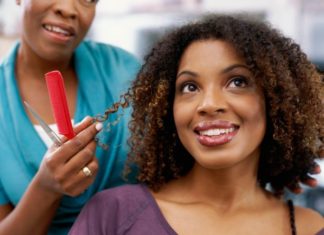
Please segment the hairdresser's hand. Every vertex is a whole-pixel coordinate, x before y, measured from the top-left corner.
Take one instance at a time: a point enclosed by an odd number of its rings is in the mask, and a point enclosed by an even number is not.
[[[312,187],[316,187],[318,183],[317,180],[309,175],[305,175],[301,180],[301,184],[308,185],[306,186]],[[298,185],[295,185],[288,187],[290,191],[296,194],[299,194],[303,192],[303,189],[302,189],[300,184],[296,184]],[[313,169],[311,173],[314,174],[319,174],[321,171],[321,169],[319,165],[315,163]]]
[[[89,117],[87,117],[78,125],[73,129],[77,135],[72,140],[63,140],[64,144],[58,148],[53,146],[48,151],[44,157],[39,170],[36,175],[35,180],[40,188],[46,192],[58,198],[62,197],[64,195],[77,196],[86,190],[93,182],[98,170],[98,162],[95,156],[96,143],[94,139],[101,127],[100,125],[93,124],[93,120]],[[86,167],[91,170],[91,175],[87,175],[82,169]]]

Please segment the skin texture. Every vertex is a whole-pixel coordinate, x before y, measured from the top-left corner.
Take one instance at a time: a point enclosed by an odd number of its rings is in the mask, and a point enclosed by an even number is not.
[[[203,41],[191,44],[186,50],[180,62],[176,83],[175,99],[173,109],[175,124],[180,141],[188,151],[195,159],[197,163],[208,168],[215,166],[215,169],[225,168],[249,158],[257,165],[260,149],[259,147],[264,136],[266,126],[265,105],[262,93],[255,83],[252,73],[247,68],[243,59],[237,57],[233,48],[225,43],[217,41]],[[202,144],[198,141],[198,137],[205,138],[197,133],[200,127],[211,129],[215,123],[217,129],[217,122],[227,122],[235,127],[235,136],[230,141],[223,144],[216,144],[211,146]],[[219,128],[223,128],[221,124]]]
[[[129,156],[129,163],[138,167],[138,182],[145,184],[149,187],[167,221],[178,234],[291,234],[288,208],[286,203],[279,198],[285,187],[297,188],[298,183],[314,172],[314,159],[322,157],[324,116],[322,78],[298,45],[264,23],[234,18],[229,16],[212,16],[205,19],[176,29],[160,41],[146,58],[143,66],[128,94],[123,97],[134,107],[130,124],[131,136],[129,141],[131,148]],[[323,218],[316,212],[305,208],[295,207],[297,234],[314,234],[323,228]],[[231,129],[224,137],[205,137],[198,133],[216,128]],[[266,190],[265,185],[272,187],[271,191]]]
[[[38,56],[44,59],[51,60],[64,60],[69,61],[72,54],[77,45],[83,40],[92,22],[95,15],[95,7],[85,7],[77,2],[79,1],[61,1],[54,0],[43,2],[29,0],[21,1],[21,8],[23,8],[22,19],[24,29],[22,35],[22,41],[23,45],[20,49],[28,49],[33,51]],[[68,31],[71,35],[64,38],[58,38],[44,27],[45,24],[59,26]]]
[[[36,0],[23,0],[16,2],[21,11],[22,28],[21,37],[21,45],[18,52],[16,67],[16,79],[21,97],[33,107],[47,123],[54,123],[50,103],[44,78],[44,74],[49,71],[59,69],[63,75],[67,94],[68,105],[72,118],[75,109],[77,85],[77,81],[72,61],[72,55],[75,49],[85,36],[95,16],[96,2],[87,4],[87,1],[61,0],[40,1]],[[76,196],[85,191],[94,180],[98,169],[98,163],[94,154],[96,146],[94,138],[98,132],[92,119],[88,117],[74,129],[77,135],[74,139],[67,141],[59,148],[51,147],[44,157],[40,167],[16,208],[9,204],[0,206],[0,234],[46,234],[49,226],[63,195]],[[66,32],[62,33],[49,32],[45,25],[57,26]],[[81,170],[86,165],[92,172],[92,177],[86,177]],[[33,123],[37,123],[29,113],[27,113]]]

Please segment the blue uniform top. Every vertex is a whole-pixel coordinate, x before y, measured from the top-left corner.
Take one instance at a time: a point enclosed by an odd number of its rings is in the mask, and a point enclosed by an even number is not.
[[[14,207],[18,203],[38,169],[44,155],[47,149],[26,114],[17,86],[15,76],[15,66],[17,51],[21,44],[17,43],[7,57],[3,59],[0,65],[0,158],[1,165],[0,176],[0,205],[11,203]],[[103,113],[105,109],[118,100],[121,94],[127,90],[140,66],[139,62],[134,56],[119,48],[104,44],[86,41],[79,45],[74,54],[74,63],[77,75],[78,85],[76,108],[73,116],[75,123],[79,122],[87,115],[92,116]],[[111,128],[110,132],[103,132],[104,142],[108,143],[109,149],[105,150],[98,147],[96,153],[100,168],[95,181],[86,192],[77,197],[64,197],[50,228],[49,234],[66,234],[83,206],[93,194],[106,188],[122,184],[122,171],[127,154],[127,147],[129,110],[127,110],[119,123]],[[116,116],[109,119],[111,121],[116,120]]]

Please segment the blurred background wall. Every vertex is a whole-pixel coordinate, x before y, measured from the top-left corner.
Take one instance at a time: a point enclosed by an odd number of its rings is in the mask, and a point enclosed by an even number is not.
[[[267,20],[288,36],[292,37],[296,42],[300,44],[311,60],[317,65],[319,69],[324,70],[324,0],[207,0],[117,0],[100,0],[98,4],[96,18],[87,36],[88,38],[103,42],[110,43],[121,47],[133,53],[141,59],[146,54],[156,40],[163,35],[164,32],[171,27],[179,25],[191,20],[196,19],[209,12],[220,13],[243,14]],[[14,0],[0,0],[0,58],[9,50],[11,45],[17,38],[19,34],[19,9]],[[298,203],[305,206],[311,207],[319,211],[324,215],[324,161],[320,162],[323,173],[317,176],[320,185],[317,189],[311,190],[305,187],[305,193],[295,198]]]
[[[141,57],[145,54],[155,40],[160,37],[167,28],[184,23],[189,20],[201,17],[205,12],[228,13],[242,13],[268,20],[275,26],[282,30],[285,34],[295,39],[318,66],[323,67],[324,59],[324,0],[211,0],[135,0],[120,0],[116,1],[110,0],[100,0],[98,4],[96,17],[88,36],[89,38],[118,45]],[[14,0],[0,0],[0,37],[1,39],[0,56],[7,51],[10,43],[16,38],[19,31],[19,9]]]

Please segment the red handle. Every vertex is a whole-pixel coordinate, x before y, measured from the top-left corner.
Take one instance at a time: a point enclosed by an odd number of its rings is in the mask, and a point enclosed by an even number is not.
[[[55,120],[57,124],[59,133],[65,136],[69,139],[73,138],[75,135],[72,125],[70,115],[68,108],[65,90],[63,77],[59,71],[52,71],[45,74],[45,77],[48,90],[52,108]]]

